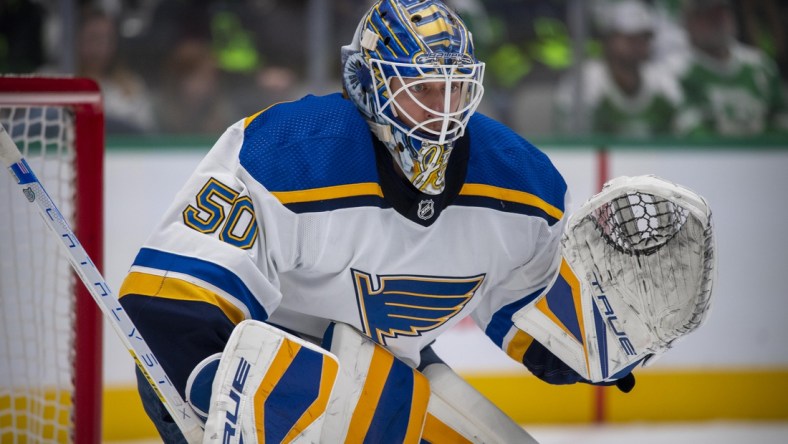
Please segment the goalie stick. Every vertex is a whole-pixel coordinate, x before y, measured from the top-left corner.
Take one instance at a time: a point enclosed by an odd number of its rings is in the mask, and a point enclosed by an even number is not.
[[[60,239],[68,260],[112,326],[118,336],[190,444],[201,442],[203,435],[201,426],[192,408],[185,402],[172,384],[154,355],[126,313],[59,210],[18,149],[4,127],[0,123],[0,160],[6,165],[28,201],[36,206],[46,225]]]

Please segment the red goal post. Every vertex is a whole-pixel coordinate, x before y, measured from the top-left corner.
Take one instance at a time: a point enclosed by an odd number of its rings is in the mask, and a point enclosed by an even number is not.
[[[102,330],[101,312],[56,246],[45,226],[26,204],[22,195],[6,173],[0,173],[0,212],[8,215],[0,218],[0,293],[0,406],[0,442],[54,442],[99,443],[101,438]],[[96,82],[88,79],[23,76],[0,76],[0,121],[33,167],[52,198],[62,210],[83,246],[98,267],[103,263],[103,184],[104,120],[100,90]]]

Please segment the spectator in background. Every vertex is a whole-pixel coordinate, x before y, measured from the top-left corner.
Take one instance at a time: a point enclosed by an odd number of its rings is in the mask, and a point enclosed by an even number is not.
[[[666,59],[674,57],[677,53],[685,53],[689,51],[689,45],[686,34],[681,20],[682,12],[681,0],[649,0],[649,4],[654,12],[655,21],[653,42],[652,47],[652,60],[656,63],[664,62]]]
[[[677,131],[677,114],[683,100],[681,90],[671,73],[649,62],[654,25],[652,10],[640,0],[623,0],[599,3],[594,11],[596,29],[600,34],[603,50],[603,59],[593,59],[562,79],[556,90],[555,105],[557,130],[564,134],[572,130],[572,119],[576,117],[577,101],[582,101],[581,109],[585,110],[587,121],[578,125],[595,133],[639,138],[657,135],[670,135]],[[578,97],[575,93],[578,73],[580,77],[582,95]]]
[[[228,97],[223,92],[220,87],[220,71],[211,49],[210,42],[200,38],[186,37],[178,42],[163,64],[157,99],[156,112],[160,127],[166,133],[213,134],[220,133],[237,119],[238,113]]]
[[[788,34],[784,24],[788,22],[788,2],[781,0],[737,0],[732,6],[738,19],[739,34],[743,43],[758,47],[771,57],[777,63],[783,83],[788,81]]]
[[[42,36],[46,10],[40,3],[27,0],[5,0],[0,3],[0,73],[31,73],[43,65],[45,61],[44,46]]]
[[[124,65],[118,56],[118,33],[115,20],[105,12],[95,9],[87,9],[82,13],[77,43],[77,75],[91,78],[97,81],[101,87],[104,105],[105,119],[108,133],[137,133],[153,131],[156,127],[154,117],[152,101],[147,87],[141,77]]]
[[[683,18],[692,51],[685,56],[679,56],[670,62],[679,77],[688,104],[682,119],[695,135],[749,136],[770,133],[788,133],[788,107],[777,68],[774,62],[758,49],[736,42],[735,20],[729,0],[683,0]]]

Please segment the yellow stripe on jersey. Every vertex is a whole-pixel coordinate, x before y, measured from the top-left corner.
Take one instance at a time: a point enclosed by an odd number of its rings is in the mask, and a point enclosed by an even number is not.
[[[425,421],[424,430],[422,436],[422,440],[430,444],[470,444],[471,442],[452,428],[441,421],[439,419],[428,413]]]
[[[257,117],[268,109],[269,108],[266,108],[244,119],[244,128],[248,127]]]
[[[318,201],[367,195],[375,195],[383,198],[383,193],[379,184],[375,183],[360,183],[354,184],[342,185],[311,189],[294,191],[274,192],[270,193],[275,197],[283,204],[287,204]]]
[[[293,101],[280,101],[282,102],[277,102],[250,116],[249,116],[244,119],[244,128],[247,128],[258,116],[267,111],[274,106],[284,103],[288,103]]]
[[[128,294],[132,294],[176,300],[205,302],[219,308],[235,325],[246,319],[242,310],[214,292],[187,281],[180,279],[139,272],[130,272],[121,286],[119,294],[121,298]]]
[[[539,198],[538,196],[525,192],[503,188],[493,186],[484,184],[471,184],[465,183],[460,191],[460,195],[467,195],[487,197],[527,205],[538,208],[554,218],[559,219],[563,217],[563,211]]]

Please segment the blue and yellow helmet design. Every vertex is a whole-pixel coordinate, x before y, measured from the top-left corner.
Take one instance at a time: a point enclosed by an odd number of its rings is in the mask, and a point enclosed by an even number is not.
[[[419,190],[433,195],[443,191],[443,177],[454,141],[463,135],[469,119],[480,103],[483,92],[482,84],[484,65],[475,58],[471,33],[458,15],[438,0],[379,0],[362,19],[351,44],[343,47],[343,84],[347,94],[369,121],[373,131],[389,148],[403,172]]]

